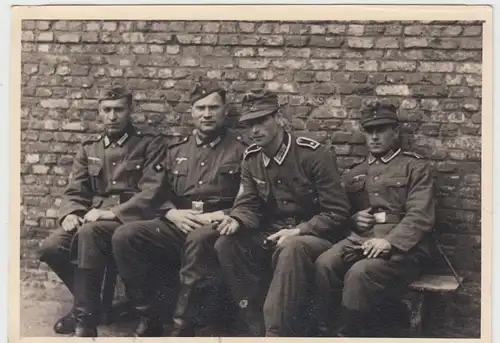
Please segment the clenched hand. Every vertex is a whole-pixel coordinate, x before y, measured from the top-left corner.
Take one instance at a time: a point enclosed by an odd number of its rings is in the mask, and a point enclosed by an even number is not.
[[[74,214],[68,214],[63,220],[61,224],[62,227],[64,231],[69,232],[70,232],[76,229],[83,223],[84,223],[84,219]]]
[[[373,214],[369,213],[370,209],[372,208],[368,208],[358,212],[354,215],[354,221],[357,227],[365,231],[369,230],[374,226],[375,222],[375,218]]]
[[[91,209],[93,210],[91,210],[85,214],[84,218],[85,222],[94,222],[100,220],[112,220],[116,218],[115,214],[110,210]]]

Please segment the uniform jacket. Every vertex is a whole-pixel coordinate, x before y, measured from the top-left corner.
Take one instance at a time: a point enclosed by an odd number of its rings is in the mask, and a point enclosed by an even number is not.
[[[239,221],[245,228],[269,231],[275,231],[285,227],[295,227],[300,229],[301,234],[318,236],[326,238],[336,237],[346,229],[349,212],[348,200],[342,184],[336,161],[335,154],[324,147],[316,141],[305,137],[297,137],[291,133],[285,132],[284,140],[276,155],[271,159],[256,145],[250,146],[246,151],[242,165],[242,181],[235,205],[230,215]]]
[[[143,132],[130,125],[122,137],[113,142],[107,135],[102,135],[95,139],[84,142],[78,151],[73,161],[73,167],[71,180],[63,195],[62,204],[59,211],[59,223],[69,214],[83,215],[93,208],[111,209],[122,223],[133,221],[155,218],[153,208],[162,204],[157,202],[161,184],[163,168],[161,164],[164,159],[166,149],[164,138],[153,133]]]
[[[422,159],[419,155],[409,152],[404,152],[400,149],[393,153],[380,159],[376,159],[371,156],[344,174],[344,180],[352,208],[352,214],[371,206],[375,213],[384,213],[385,223],[381,221],[370,230],[366,232],[352,232],[351,237],[362,241],[372,237],[385,238],[396,248],[406,253],[417,246],[428,252],[428,239],[425,234],[433,230],[435,219],[435,191],[434,176],[430,164]]]
[[[240,165],[243,154],[248,145],[241,136],[232,131],[226,130],[214,141],[204,144],[200,141],[195,133],[180,138],[175,142],[171,142],[168,147],[165,162],[165,173],[167,180],[164,190],[164,203],[161,208],[163,216],[170,208],[191,209],[193,201],[203,201],[203,212],[212,212],[220,210],[228,212],[234,202],[240,181]]]

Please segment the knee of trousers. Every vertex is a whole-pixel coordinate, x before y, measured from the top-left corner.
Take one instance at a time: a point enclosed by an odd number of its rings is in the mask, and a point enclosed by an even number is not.
[[[38,250],[38,253],[40,261],[48,263],[57,262],[61,262],[65,260],[69,260],[69,251],[64,247],[62,242],[55,237],[49,237],[42,241],[41,245]]]
[[[296,265],[291,261],[308,260],[312,260],[307,251],[307,244],[301,240],[299,235],[299,237],[291,237],[284,241],[282,245],[278,246],[276,250],[273,255],[273,259],[277,263],[284,262],[284,267],[292,268]]]
[[[375,295],[383,286],[376,282],[373,278],[373,274],[377,271],[372,269],[376,268],[376,260],[369,260],[365,259],[354,264],[347,272],[344,278],[343,299],[344,306],[352,309],[365,310],[369,307]]]
[[[333,255],[328,253],[328,251],[318,257],[315,262],[314,265],[316,280],[319,282],[328,282],[328,284],[341,284],[343,280],[339,280],[337,276],[337,272],[342,268],[343,262],[340,255]]]
[[[236,237],[234,236],[220,236],[215,243],[214,247],[216,251],[220,262],[224,265],[229,264],[233,261],[233,257],[237,252],[240,245]]]
[[[191,232],[186,236],[186,240],[185,244],[190,245],[200,245],[209,244],[213,246],[219,235],[218,231],[214,230],[211,225],[209,226],[205,226],[199,229],[195,230]]]
[[[112,246],[114,255],[119,255],[123,253],[128,253],[128,250],[130,250],[130,246],[132,242],[136,241],[140,231],[137,226],[132,223],[122,224],[113,234],[112,239]]]

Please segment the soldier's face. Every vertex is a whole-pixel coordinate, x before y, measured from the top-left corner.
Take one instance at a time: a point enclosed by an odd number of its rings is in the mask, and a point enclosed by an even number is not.
[[[264,147],[268,145],[278,133],[279,129],[279,126],[275,116],[269,115],[264,117],[254,119],[247,122],[250,132],[250,136],[253,141],[259,146]]]
[[[114,100],[102,100],[100,103],[99,110],[100,114],[103,119],[104,124],[106,132],[111,135],[121,133],[125,128],[130,121],[130,106],[126,98]]]
[[[396,146],[395,145],[399,137],[399,129],[397,126],[389,125],[381,125],[379,126],[369,127],[364,129],[364,133],[366,140],[368,148],[372,155],[377,156],[383,156]]]
[[[222,97],[217,93],[213,93],[195,102],[192,107],[192,115],[196,128],[203,133],[211,133],[217,131],[224,125],[226,114],[226,108]]]

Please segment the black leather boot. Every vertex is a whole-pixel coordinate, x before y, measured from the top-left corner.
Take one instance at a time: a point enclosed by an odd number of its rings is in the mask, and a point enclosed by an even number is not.
[[[75,329],[76,325],[75,311],[74,306],[67,314],[59,319],[55,324],[53,328],[53,329],[55,333],[65,335],[73,333]]]
[[[197,311],[196,305],[198,289],[187,285],[182,285],[179,292],[173,319],[173,328],[170,334],[171,337],[194,337],[195,333],[195,318]]]
[[[74,294],[75,298],[75,314],[76,324],[74,336],[79,337],[96,337],[99,318],[99,311],[101,295],[101,289],[104,270],[98,269],[86,269],[78,268],[75,272]]]
[[[134,335],[137,337],[162,337],[164,330],[162,321],[158,312],[153,306],[148,306],[148,307],[137,309],[137,311],[140,315],[140,320],[137,328]]]

